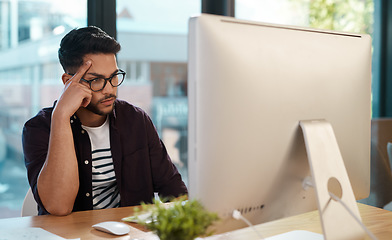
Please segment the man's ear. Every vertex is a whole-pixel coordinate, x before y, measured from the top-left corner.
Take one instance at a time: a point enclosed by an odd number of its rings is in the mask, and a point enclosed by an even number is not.
[[[71,77],[72,79],[72,75],[66,74],[68,73],[63,73],[62,78],[63,84],[65,84]]]

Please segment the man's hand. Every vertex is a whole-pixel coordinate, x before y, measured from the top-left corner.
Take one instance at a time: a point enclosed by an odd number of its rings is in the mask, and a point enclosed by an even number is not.
[[[58,101],[54,111],[59,112],[63,115],[62,116],[68,119],[81,107],[85,107],[91,102],[92,93],[91,89],[87,86],[80,83],[81,79],[85,74],[91,66],[91,62],[88,61],[79,68],[78,72],[66,81],[63,91]]]

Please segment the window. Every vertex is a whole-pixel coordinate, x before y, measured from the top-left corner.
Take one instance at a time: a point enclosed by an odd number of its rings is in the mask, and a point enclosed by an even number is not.
[[[178,168],[186,183],[187,181],[187,80],[187,32],[188,20],[190,16],[200,13],[201,5],[201,0],[147,0],[143,1],[135,0],[117,0],[117,38],[123,47],[118,56],[118,65],[127,70],[127,79],[118,90],[119,97],[145,110],[151,117],[173,161]]]
[[[292,25],[312,27],[322,29],[371,34],[373,33],[373,20],[374,4],[373,0],[356,0],[342,1],[332,0],[328,1],[322,0],[236,0],[235,10],[236,8],[235,16],[238,18],[272,23]]]
[[[21,137],[23,125],[26,121],[37,113],[39,109],[52,105],[54,100],[58,98],[62,88],[61,76],[63,72],[57,58],[57,52],[61,38],[70,30],[76,27],[85,26],[87,22],[87,0],[70,0],[66,1],[56,0],[0,0],[0,97],[1,101],[0,114],[0,218],[15,217],[20,216],[20,210],[26,193],[29,186],[27,180],[22,150]]]

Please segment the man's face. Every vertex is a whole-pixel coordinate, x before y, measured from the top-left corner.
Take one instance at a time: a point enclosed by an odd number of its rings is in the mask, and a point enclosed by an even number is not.
[[[98,54],[86,54],[83,60],[85,62],[89,60],[92,62],[92,65],[83,77],[86,80],[91,80],[98,77],[101,78],[108,78],[118,71],[117,63],[116,62],[116,58],[114,54]],[[114,101],[117,95],[117,87],[113,87],[108,81],[105,87],[101,90],[96,92],[92,92],[92,97],[90,102],[86,109],[96,114],[101,115],[106,115],[112,112],[114,105]],[[83,81],[81,83],[89,87],[89,84]]]

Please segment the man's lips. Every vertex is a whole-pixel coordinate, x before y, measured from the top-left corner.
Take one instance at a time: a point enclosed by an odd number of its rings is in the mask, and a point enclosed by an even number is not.
[[[110,105],[114,103],[115,98],[107,98],[109,99],[105,99],[101,101],[100,102],[100,103],[106,105]]]

